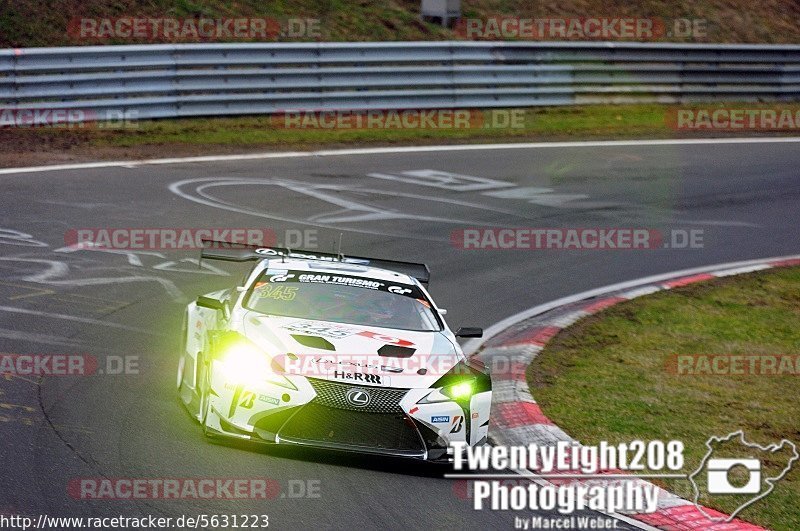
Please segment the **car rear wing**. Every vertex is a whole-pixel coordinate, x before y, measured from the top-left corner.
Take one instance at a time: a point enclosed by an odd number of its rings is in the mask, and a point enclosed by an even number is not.
[[[348,263],[385,269],[408,275],[427,285],[430,279],[430,270],[426,264],[356,256],[301,250],[294,250],[278,247],[262,247],[238,243],[224,242],[212,240],[202,240],[201,260],[205,259],[238,262],[254,261],[263,259],[282,258]]]

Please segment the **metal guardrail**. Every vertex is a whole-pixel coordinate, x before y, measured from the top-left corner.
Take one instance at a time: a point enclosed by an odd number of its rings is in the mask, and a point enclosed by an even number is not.
[[[149,45],[14,49],[0,50],[0,106],[5,109],[80,109],[101,117],[105,113],[125,113],[132,118],[151,118],[276,113],[290,109],[343,110],[540,106],[594,103],[728,101],[791,101],[800,99],[800,45],[737,45],[581,42],[399,42],[395,43],[266,43]]]

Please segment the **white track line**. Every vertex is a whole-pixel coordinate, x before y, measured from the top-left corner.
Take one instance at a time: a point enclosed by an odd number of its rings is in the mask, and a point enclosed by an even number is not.
[[[596,141],[550,142],[486,144],[476,144],[363,148],[310,151],[274,152],[228,155],[116,161],[81,163],[0,169],[0,175],[57,171],[121,167],[134,167],[148,165],[158,165],[192,163],[237,161],[292,158],[364,155],[382,154],[496,150],[519,149],[649,146],[696,145],[742,144],[789,143],[800,143],[800,137],[755,137],[751,138],[667,139]]]

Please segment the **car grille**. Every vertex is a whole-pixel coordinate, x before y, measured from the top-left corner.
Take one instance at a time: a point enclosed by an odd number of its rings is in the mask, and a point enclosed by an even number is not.
[[[403,413],[399,403],[408,391],[407,389],[402,389],[371,387],[362,387],[312,378],[308,378],[317,395],[312,402],[332,408],[370,413]],[[371,399],[367,406],[354,406],[346,398],[347,392],[353,389],[359,389],[369,394]]]
[[[325,406],[313,401],[300,409],[279,432],[279,437],[286,440],[314,444],[344,445],[350,447],[360,447],[373,450],[404,452],[424,452],[425,447],[412,421],[401,414],[387,413],[373,413],[362,411],[350,411],[338,408]]]

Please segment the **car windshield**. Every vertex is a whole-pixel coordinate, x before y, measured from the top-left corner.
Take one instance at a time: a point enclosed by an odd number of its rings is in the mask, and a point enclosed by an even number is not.
[[[440,331],[441,327],[426,297],[416,285],[393,283],[349,275],[308,273],[300,271],[276,272],[267,271],[252,285],[244,304],[246,308],[263,314],[405,330],[414,331]]]

